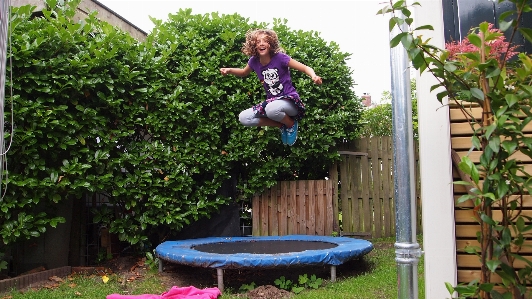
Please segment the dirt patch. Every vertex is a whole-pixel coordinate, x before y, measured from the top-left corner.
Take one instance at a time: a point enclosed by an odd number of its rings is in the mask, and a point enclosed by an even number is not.
[[[281,290],[274,286],[270,285],[265,285],[267,286],[260,286],[242,295],[245,297],[251,299],[278,299],[291,298],[293,294],[293,293],[289,292],[285,290]]]

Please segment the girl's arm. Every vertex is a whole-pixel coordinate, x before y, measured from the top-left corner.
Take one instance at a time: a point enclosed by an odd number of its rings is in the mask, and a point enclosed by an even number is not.
[[[230,74],[233,75],[240,77],[244,77],[248,76],[251,73],[252,69],[248,66],[250,65],[247,65],[243,68],[221,68],[220,71],[223,76]]]
[[[291,58],[288,64],[288,67],[295,69],[304,73],[311,77],[314,83],[320,85],[318,84],[322,84],[322,80],[321,77],[317,76],[312,68],[301,63]]]

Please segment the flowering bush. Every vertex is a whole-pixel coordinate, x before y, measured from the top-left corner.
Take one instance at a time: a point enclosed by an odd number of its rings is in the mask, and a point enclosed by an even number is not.
[[[487,42],[490,48],[489,54],[487,56],[488,58],[492,58],[500,61],[502,59],[507,61],[519,53],[515,51],[519,46],[511,46],[509,42],[505,41],[505,37],[500,29],[494,28],[494,24],[488,23],[488,32],[494,36],[493,40]],[[445,48],[449,53],[448,60],[457,60],[460,54],[471,53],[478,53],[480,49],[476,46],[470,42],[468,38],[464,38],[461,42],[456,41],[445,43]],[[500,56],[505,55],[505,58]]]
[[[498,3],[512,2],[516,11],[503,12],[499,20],[500,30],[485,22],[472,29],[467,38],[458,43],[448,43],[445,49],[439,49],[415,33],[419,30],[432,30],[432,26],[426,25],[398,33],[390,42],[391,47],[402,45],[406,50],[414,68],[422,72],[429,72],[439,81],[430,90],[441,90],[436,96],[441,103],[446,98],[461,107],[464,115],[468,116],[474,134],[472,138],[473,149],[481,153],[479,159],[474,161],[467,155],[458,164],[463,180],[455,183],[467,186],[467,193],[459,198],[457,202],[471,201],[474,206],[473,211],[480,227],[477,237],[479,246],[469,246],[462,250],[478,256],[481,266],[480,279],[456,286],[446,284],[451,295],[456,292],[460,298],[523,298],[530,295],[527,287],[532,278],[532,261],[521,253],[526,238],[532,232],[532,226],[528,225],[532,219],[522,213],[525,196],[530,196],[532,189],[532,180],[523,165],[514,157],[519,156],[532,161],[532,139],[523,133],[524,128],[532,121],[531,99],[532,95],[532,56],[517,51],[517,46],[511,43],[517,31],[532,43],[532,29],[518,27],[525,13],[531,11],[530,1],[518,0],[497,0]],[[409,8],[404,0],[391,1],[380,13],[392,13],[390,28],[414,24]],[[476,119],[464,106],[474,104],[482,109],[482,118]],[[502,33],[510,29],[510,38],[507,42]],[[499,213],[495,218],[494,209]],[[402,16],[395,15],[398,10]]]

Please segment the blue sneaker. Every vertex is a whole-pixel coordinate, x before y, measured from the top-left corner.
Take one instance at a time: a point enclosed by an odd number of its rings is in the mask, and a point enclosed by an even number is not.
[[[287,136],[286,125],[282,124],[280,128],[281,133],[281,137],[283,145],[286,145],[287,143]]]
[[[296,141],[297,137],[298,123],[297,121],[294,121],[294,125],[290,128],[286,128],[286,143],[290,146],[294,145]]]

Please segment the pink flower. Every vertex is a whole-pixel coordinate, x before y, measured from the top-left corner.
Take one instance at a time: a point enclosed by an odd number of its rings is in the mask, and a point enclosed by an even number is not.
[[[499,60],[501,59],[503,54],[507,52],[505,59],[508,60],[517,54],[519,52],[516,52],[517,46],[510,47],[510,43],[505,41],[504,34],[493,40],[488,42],[488,45],[490,48],[489,58],[493,58]],[[477,52],[479,52],[479,48],[469,42],[468,38],[464,38],[461,42],[454,41],[446,44],[445,45],[446,50],[449,51],[449,60],[456,60],[458,54]],[[490,32],[497,32],[502,33],[499,29],[493,28],[494,25],[490,23],[488,28]]]

